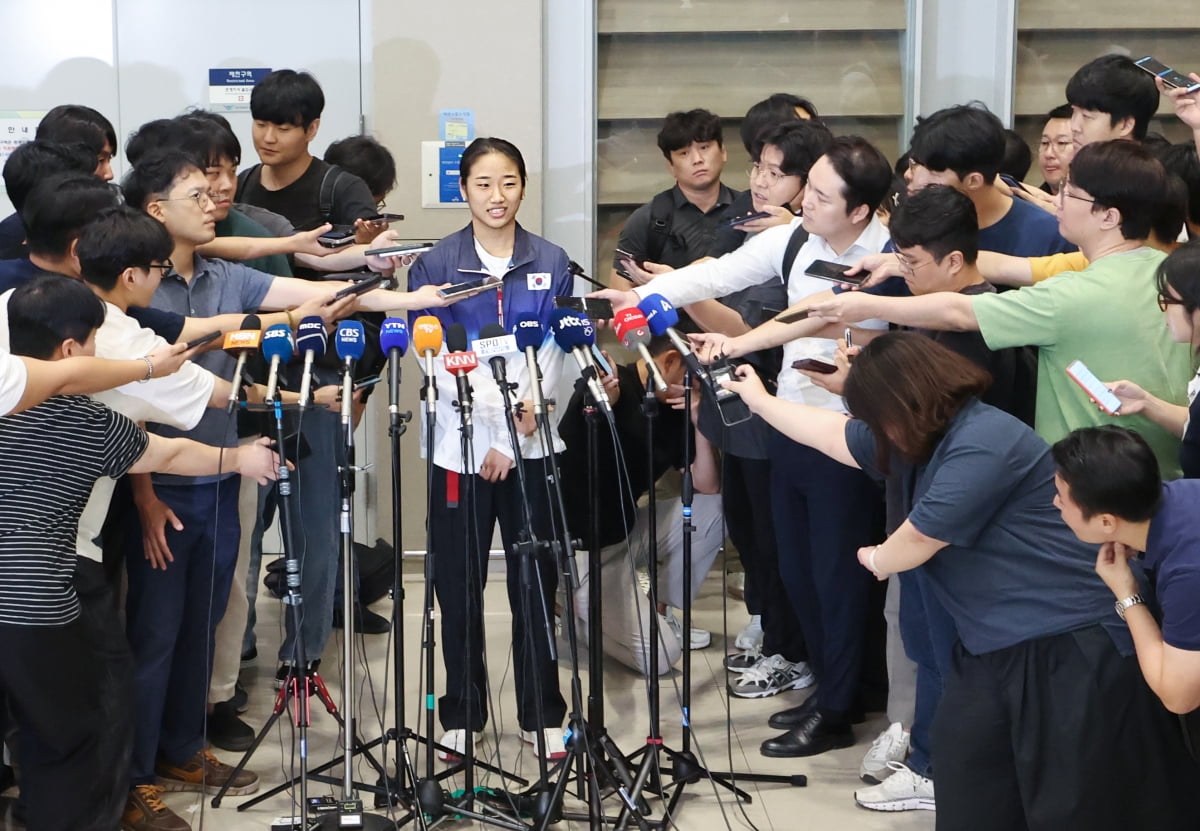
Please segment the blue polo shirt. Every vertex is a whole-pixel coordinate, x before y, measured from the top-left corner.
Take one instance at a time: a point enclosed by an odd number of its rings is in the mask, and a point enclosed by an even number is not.
[[[1200,650],[1200,530],[1196,518],[1200,503],[1200,480],[1182,479],[1164,484],[1161,507],[1151,522],[1143,565],[1148,570],[1153,571],[1156,600],[1161,613],[1161,626],[1164,642],[1175,648],[1192,651]]]
[[[204,258],[196,255],[193,276],[189,283],[173,270],[164,276],[152,300],[152,308],[191,317],[210,317],[222,314],[257,312],[275,277],[239,264],[223,260]],[[154,432],[164,436],[183,436],[211,446],[235,447],[237,443],[237,420],[222,409],[208,408],[196,427],[189,431],[182,431],[162,425],[155,425]],[[236,360],[223,350],[210,350],[192,359],[198,364],[224,379],[232,379]],[[232,475],[232,471],[221,476],[186,477],[155,473],[153,481],[167,484],[195,484],[214,481]]]

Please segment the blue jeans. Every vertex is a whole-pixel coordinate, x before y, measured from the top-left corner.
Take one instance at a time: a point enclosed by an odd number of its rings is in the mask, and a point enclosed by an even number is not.
[[[917,682],[914,718],[911,726],[909,768],[919,775],[932,778],[931,743],[930,732],[942,693],[944,680],[950,672],[954,646],[958,639],[955,623],[933,592],[923,567],[901,573],[900,630],[906,654],[917,666]]]
[[[133,785],[155,782],[155,760],[160,755],[170,763],[188,762],[204,745],[204,723],[213,655],[214,632],[228,601],[229,587],[235,570],[240,534],[238,511],[239,479],[231,476],[218,483],[194,485],[155,485],[156,496],[170,506],[183,524],[183,531],[166,528],[166,540],[174,558],[165,570],[152,569],[145,558],[140,536],[129,546],[127,559],[128,591],[126,610],[127,635],[135,658],[136,712],[131,778]]]

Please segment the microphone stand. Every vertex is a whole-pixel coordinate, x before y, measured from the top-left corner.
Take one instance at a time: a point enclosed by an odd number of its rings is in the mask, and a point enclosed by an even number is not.
[[[613,823],[615,818],[604,815],[601,806],[601,788],[610,786],[624,799],[634,785],[629,763],[603,726],[603,659],[600,604],[599,490],[596,484],[596,420],[600,407],[595,401],[585,409],[588,424],[589,492],[591,511],[589,550],[589,600],[590,608],[588,624],[589,640],[589,716],[599,720],[593,724],[583,717],[584,703],[578,656],[578,636],[572,604],[579,582],[573,549],[582,545],[570,539],[561,487],[561,479],[553,451],[553,438],[542,392],[540,372],[534,364],[531,370],[535,418],[550,467],[549,476],[556,498],[556,507],[563,531],[560,537],[573,547],[556,546],[562,573],[567,583],[567,607],[563,614],[571,661],[571,707],[567,745],[568,755],[554,766],[559,777],[550,791],[542,791],[538,798],[537,828],[542,831],[558,820],[587,821],[592,829]],[[578,796],[584,799],[583,782],[587,783],[588,814],[563,813],[561,807],[573,759],[576,763],[577,775],[581,781]],[[650,827],[640,817],[649,810],[642,801],[638,815],[640,828]]]

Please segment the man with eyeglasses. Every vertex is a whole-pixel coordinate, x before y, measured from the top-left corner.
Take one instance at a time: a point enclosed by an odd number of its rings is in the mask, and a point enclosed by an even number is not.
[[[1045,193],[1055,195],[1066,176],[1068,167],[1077,149],[1073,140],[1071,130],[1072,107],[1068,104],[1063,104],[1050,111],[1042,131],[1038,151],[1038,162],[1044,181],[1040,188]]]
[[[1079,359],[1101,378],[1129,378],[1165,401],[1186,405],[1185,383],[1192,373],[1188,345],[1174,343],[1162,323],[1154,273],[1166,255],[1145,245],[1157,208],[1167,193],[1167,175],[1161,164],[1138,143],[1116,140],[1090,144],[1078,151],[1059,193],[1057,215],[1062,236],[1078,245],[1089,267],[1001,295],[971,297],[945,292],[910,298],[878,297],[859,292],[846,293],[812,308],[822,320],[847,322],[865,318],[879,318],[914,327],[955,331],[979,330],[990,349],[1030,344],[1040,348],[1035,429],[1049,443],[1057,441],[1075,429],[1117,422],[1099,409],[1065,372],[1067,365]],[[1179,477],[1179,439],[1141,415],[1121,417],[1120,423],[1139,432],[1153,449],[1165,479]]]

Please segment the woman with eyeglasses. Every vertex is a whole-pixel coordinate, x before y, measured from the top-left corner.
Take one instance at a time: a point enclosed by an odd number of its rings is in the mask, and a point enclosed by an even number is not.
[[[1179,247],[1162,262],[1157,271],[1159,305],[1165,315],[1165,322],[1173,340],[1191,345],[1193,351],[1200,351],[1200,241],[1193,241]],[[1180,463],[1184,478],[1200,478],[1200,379],[1199,372],[1188,385],[1188,407],[1170,403],[1148,392],[1130,380],[1118,380],[1107,385],[1122,402],[1119,415],[1143,415],[1181,438]]]
[[[1176,725],[1141,677],[1128,629],[1113,611],[1112,595],[1095,571],[1095,547],[1076,538],[1055,506],[1055,463],[1047,443],[1021,421],[978,400],[991,376],[969,360],[916,332],[890,332],[871,341],[852,364],[843,393],[850,415],[778,399],[768,393],[749,367],[739,367],[739,378],[725,383],[757,414],[792,439],[900,489],[907,517],[881,545],[859,548],[857,560],[878,579],[917,568],[953,619],[959,637],[946,657],[949,666],[932,731],[938,829],[983,831],[1152,828],[1195,829],[1197,807],[1189,792],[1195,773]],[[932,780],[900,770],[883,782],[896,790],[896,800],[934,806]]]

